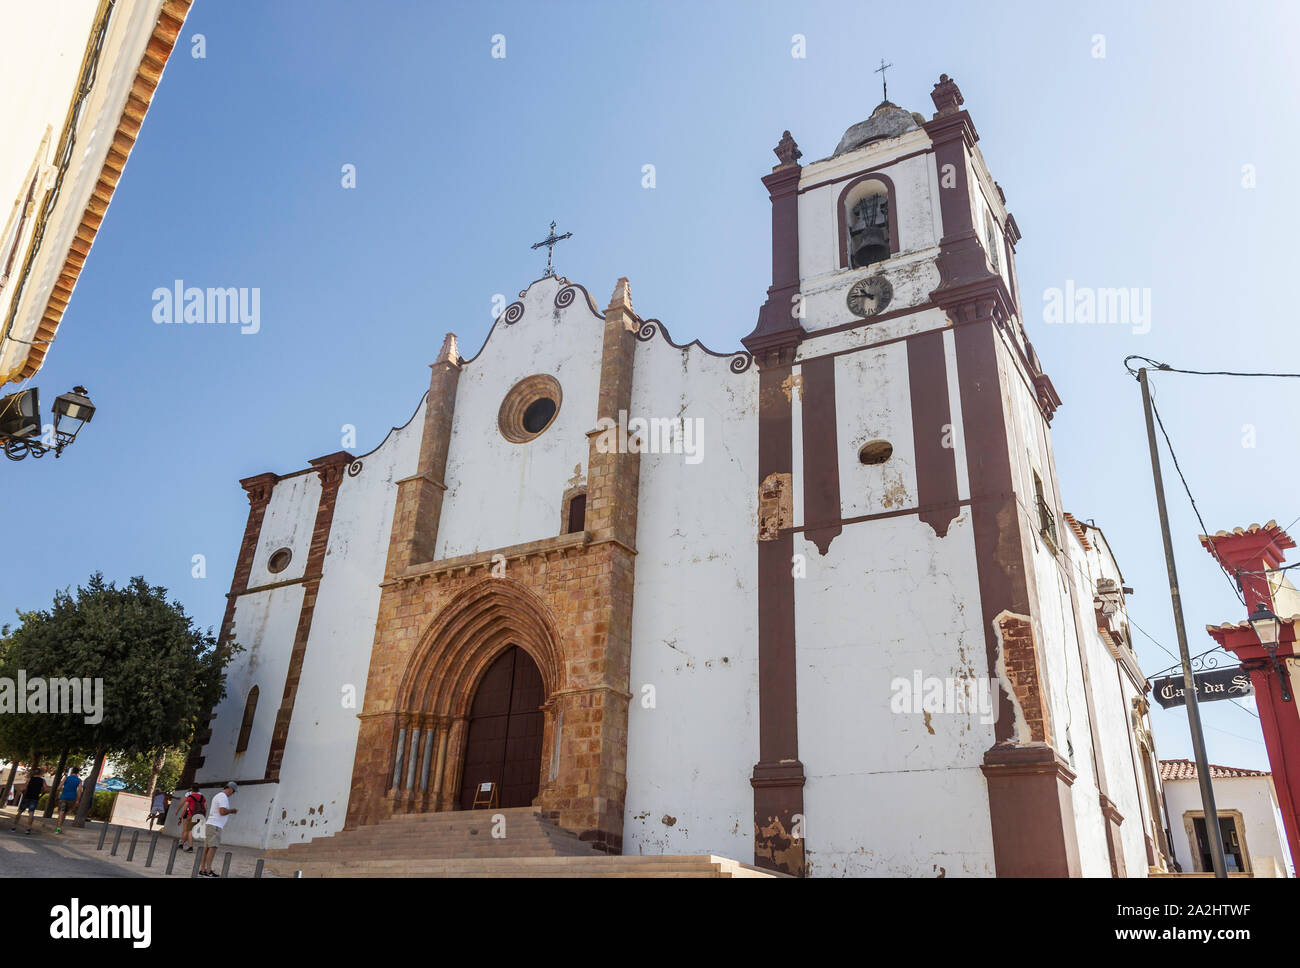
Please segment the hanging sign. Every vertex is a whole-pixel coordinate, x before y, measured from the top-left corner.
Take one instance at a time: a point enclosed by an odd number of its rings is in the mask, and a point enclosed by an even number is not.
[[[1238,666],[1193,674],[1198,703],[1253,695],[1254,692],[1249,673]],[[1157,702],[1164,708],[1170,708],[1186,704],[1183,675],[1155,679],[1152,683],[1152,691]]]

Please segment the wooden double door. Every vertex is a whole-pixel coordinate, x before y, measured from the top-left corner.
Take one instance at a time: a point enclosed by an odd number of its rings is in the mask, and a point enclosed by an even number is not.
[[[472,703],[467,735],[459,808],[470,810],[480,784],[491,781],[497,784],[500,807],[529,806],[539,792],[544,725],[544,715],[540,708],[546,699],[542,676],[532,658],[519,646],[511,646],[494,661],[479,684]]]

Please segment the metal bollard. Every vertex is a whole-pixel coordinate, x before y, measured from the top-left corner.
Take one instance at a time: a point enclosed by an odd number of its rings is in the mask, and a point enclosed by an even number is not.
[[[134,856],[137,846],[140,831],[137,827],[133,832],[128,851],[127,859],[128,863],[133,861]]]
[[[192,878],[197,878],[200,867],[201,860],[205,852],[205,848],[201,847],[196,847],[194,854],[194,862],[190,876]]]
[[[261,879],[264,868],[264,859],[260,858],[257,860],[254,877],[256,879]]]
[[[232,859],[232,852],[227,851],[224,857],[221,875],[223,879],[229,877],[229,871]]]
[[[159,832],[154,832],[151,838],[149,848],[144,865],[147,869],[152,865],[159,836]]]
[[[294,874],[294,878],[302,878],[302,874],[303,874],[302,870],[296,870]]]
[[[111,856],[116,856],[118,851],[119,845],[123,831],[122,826],[117,826],[116,831],[110,853]]]
[[[181,843],[177,840],[172,843],[165,871],[165,874],[172,875],[176,857]]]
[[[97,850],[102,850],[104,845],[109,826],[107,822],[101,824],[101,832],[98,841]]]

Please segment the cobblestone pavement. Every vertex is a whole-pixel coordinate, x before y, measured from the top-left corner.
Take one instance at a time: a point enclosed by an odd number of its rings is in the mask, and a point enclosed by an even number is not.
[[[90,821],[83,829],[67,826],[59,833],[55,833],[55,821],[38,815],[30,835],[25,833],[27,821],[25,815],[16,832],[9,829],[15,820],[15,809],[0,809],[0,877],[189,877],[199,854],[198,841],[194,853],[176,852],[172,875],[166,875],[167,864],[175,839],[164,833],[123,826],[115,857],[111,852],[119,828],[110,824],[101,849],[96,849],[105,824]],[[252,878],[262,852],[251,848],[221,847],[213,862],[213,869],[221,874],[226,855],[230,855],[229,877]],[[155,835],[154,856],[150,867],[145,865]],[[137,837],[134,856],[129,860],[132,837]],[[274,877],[268,869],[262,876]]]

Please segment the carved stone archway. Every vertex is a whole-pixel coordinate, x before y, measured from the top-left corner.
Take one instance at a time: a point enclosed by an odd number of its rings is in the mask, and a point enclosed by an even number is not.
[[[524,585],[507,578],[487,578],[462,591],[442,608],[424,632],[403,675],[395,703],[395,734],[390,756],[389,793],[393,813],[457,810],[470,708],[479,683],[490,666],[506,650],[515,645],[528,654],[540,671],[547,700],[543,706],[544,732],[538,802],[545,803],[551,783],[558,733],[556,696],[566,685],[558,628],[544,603]]]

